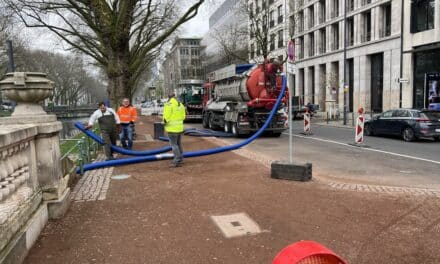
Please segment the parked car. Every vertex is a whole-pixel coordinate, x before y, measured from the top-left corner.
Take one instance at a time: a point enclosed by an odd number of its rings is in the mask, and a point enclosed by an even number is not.
[[[394,109],[375,116],[370,120],[365,121],[364,130],[366,136],[381,135],[392,135],[401,136],[406,141],[413,141],[421,137],[433,137],[436,141],[440,141],[440,111],[408,109]]]

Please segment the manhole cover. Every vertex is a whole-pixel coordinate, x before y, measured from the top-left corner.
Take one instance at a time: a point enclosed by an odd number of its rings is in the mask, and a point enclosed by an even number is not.
[[[130,175],[126,174],[122,174],[120,175],[116,175],[111,177],[111,179],[118,180],[124,180],[130,178],[128,177],[132,177]]]
[[[225,237],[229,238],[247,235],[252,234],[257,234],[261,232],[259,226],[248,216],[244,213],[239,213],[235,214],[219,216],[210,216],[214,222],[220,229]]]

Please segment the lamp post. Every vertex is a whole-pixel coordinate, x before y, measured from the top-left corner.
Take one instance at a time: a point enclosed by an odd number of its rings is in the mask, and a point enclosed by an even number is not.
[[[344,69],[343,92],[344,96],[343,123],[345,125],[347,125],[347,116],[348,96],[347,75],[346,71],[347,71],[346,67],[347,55],[347,0],[345,0],[344,3],[344,48],[343,63]]]

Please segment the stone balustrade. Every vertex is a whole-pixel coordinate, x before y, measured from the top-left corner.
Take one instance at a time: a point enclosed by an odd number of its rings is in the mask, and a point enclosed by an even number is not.
[[[0,118],[0,263],[21,263],[49,219],[62,217],[69,206],[69,198],[70,190],[67,185],[68,176],[62,175],[60,161],[59,132],[63,127],[54,115],[47,115],[38,102],[50,95],[53,83],[40,73],[8,73],[0,83],[0,88],[6,95],[18,102],[15,112],[9,117]]]

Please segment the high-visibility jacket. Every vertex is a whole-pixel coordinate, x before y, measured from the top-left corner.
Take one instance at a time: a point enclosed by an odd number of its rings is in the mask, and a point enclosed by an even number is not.
[[[173,96],[164,106],[163,117],[165,125],[165,131],[173,133],[179,133],[183,132],[184,128],[183,122],[186,116],[185,107],[181,102],[178,102]]]
[[[121,124],[127,124],[131,122],[136,122],[138,119],[137,115],[137,111],[135,107],[131,106],[126,106],[128,107],[122,106],[118,109],[117,113],[119,117]]]

